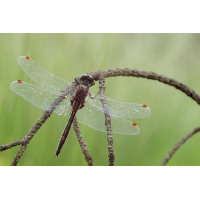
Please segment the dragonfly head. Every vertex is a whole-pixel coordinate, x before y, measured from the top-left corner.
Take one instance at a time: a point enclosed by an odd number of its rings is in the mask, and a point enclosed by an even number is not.
[[[87,74],[83,74],[80,78],[80,80],[82,83],[83,84],[88,86],[89,87],[93,86],[95,84],[94,80],[92,76]]]

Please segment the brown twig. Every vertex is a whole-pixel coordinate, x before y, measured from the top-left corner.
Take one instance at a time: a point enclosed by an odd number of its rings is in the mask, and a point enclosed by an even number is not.
[[[108,146],[108,150],[109,156],[108,154],[109,160],[109,166],[114,166],[114,161],[115,157],[113,145],[113,139],[111,127],[111,119],[110,117],[108,108],[104,93],[105,93],[105,80],[101,75],[99,78],[100,97],[102,104],[104,112],[105,118],[105,125],[107,129],[107,136]]]
[[[178,149],[181,145],[182,145],[191,137],[196,133],[200,131],[200,127],[195,128],[192,132],[191,132],[185,136],[185,137],[181,139],[179,143],[177,143],[174,147],[165,158],[164,158],[162,163],[161,166],[165,166],[169,160]]]
[[[76,117],[74,117],[73,123],[73,127],[75,132],[81,148],[83,153],[85,157],[85,159],[89,166],[94,166],[94,164],[91,156],[89,152],[89,150],[88,150],[83,138],[79,128],[78,125]]]
[[[3,145],[0,146],[0,150],[1,152],[13,147],[17,146],[18,145],[22,145],[23,144],[23,140],[18,140],[14,142],[9,144]]]
[[[99,78],[101,75],[105,78],[119,76],[128,76],[145,78],[149,79],[156,80],[165,84],[167,84],[174,87],[179,90],[180,90],[189,96],[199,104],[200,104],[200,96],[188,87],[185,85],[173,79],[167,77],[163,75],[160,75],[150,71],[141,70],[124,68],[113,68],[111,69],[104,70],[100,70],[90,73],[93,76],[94,80],[99,80]]]

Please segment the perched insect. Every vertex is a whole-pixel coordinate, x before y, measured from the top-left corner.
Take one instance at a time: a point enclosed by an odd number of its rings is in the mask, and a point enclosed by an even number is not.
[[[77,87],[69,87],[66,98],[62,102],[60,105],[58,105],[54,111],[56,114],[63,115],[67,115],[71,113],[69,120],[64,130],[57,149],[56,153],[57,157],[67,137],[73,120],[76,114],[78,120],[82,123],[94,129],[99,131],[106,132],[104,112],[99,94],[94,97],[96,98],[91,98],[92,94],[89,93],[89,87],[93,86],[95,83],[92,76],[86,74],[74,79],[77,83]],[[24,82],[20,80],[12,82],[10,85],[11,89],[20,96],[34,105],[44,110],[46,110],[53,101],[60,95],[61,91],[65,90],[71,84],[64,80],[48,72],[38,64],[28,57],[26,56],[20,56],[17,60],[19,65],[24,71],[38,86]],[[151,111],[149,107],[145,105],[133,103],[126,102],[122,102],[106,97],[110,118],[111,116],[111,122],[112,132],[115,133],[127,135],[134,135],[139,134],[140,130],[136,123],[134,123],[123,118],[134,119],[148,117],[151,115]]]

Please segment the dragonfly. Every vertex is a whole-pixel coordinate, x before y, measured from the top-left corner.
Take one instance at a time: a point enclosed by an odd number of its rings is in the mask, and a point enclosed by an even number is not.
[[[74,78],[77,85],[76,87],[65,80],[53,74],[48,72],[37,63],[27,56],[20,56],[17,60],[18,63],[23,70],[37,85],[35,85],[19,80],[14,81],[10,84],[10,88],[17,94],[35,106],[46,111],[52,102],[60,95],[62,91],[66,90],[66,95],[63,101],[55,108],[54,113],[65,116],[71,114],[67,124],[60,139],[56,152],[56,156],[58,156],[65,142],[71,127],[72,122],[75,116],[77,117],[78,121],[95,130],[103,132],[107,132],[105,124],[105,113],[110,114],[111,121],[112,133],[127,135],[136,135],[140,133],[140,130],[137,124],[126,119],[135,119],[149,117],[151,114],[151,109],[147,105],[141,104],[118,101],[109,97],[105,97],[107,102],[108,110],[104,109],[99,94],[95,95],[89,92],[89,88],[95,84],[93,77],[89,74],[85,74],[80,77]]]

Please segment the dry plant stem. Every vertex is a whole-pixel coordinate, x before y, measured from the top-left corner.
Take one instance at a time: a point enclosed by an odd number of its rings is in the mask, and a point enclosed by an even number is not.
[[[113,145],[113,139],[111,127],[111,119],[109,114],[106,114],[110,112],[109,111],[107,105],[107,104],[104,93],[105,93],[105,79],[101,76],[99,80],[100,86],[99,85],[100,91],[100,97],[102,104],[105,116],[105,125],[107,128],[107,136],[108,146],[108,150],[109,156],[108,154],[109,160],[109,166],[114,166],[114,161],[115,157]]]
[[[101,75],[105,78],[119,76],[125,76],[140,77],[155,80],[159,81],[174,87],[179,90],[180,90],[193,99],[199,104],[200,104],[200,96],[188,87],[185,85],[173,79],[166,77],[167,76],[157,74],[153,72],[142,70],[133,69],[123,68],[114,68],[116,69],[110,68],[112,69],[102,70],[100,72],[100,70],[90,73],[93,76],[94,80],[99,80],[99,78]]]
[[[9,144],[3,145],[0,146],[0,151],[4,151],[8,149],[16,146],[19,145],[23,144],[23,140],[18,140],[14,142]]]
[[[73,127],[75,132],[81,148],[83,153],[85,157],[85,159],[89,166],[94,166],[94,164],[91,156],[88,149],[87,148],[87,147],[82,136],[79,128],[78,125],[76,117],[74,117],[73,123]]]
[[[179,143],[174,146],[174,147],[165,158],[164,158],[162,163],[161,166],[165,166],[169,160],[178,149],[181,145],[182,145],[191,137],[196,133],[200,131],[200,127],[195,128],[192,132],[191,132],[188,134],[182,139],[181,140]]]

